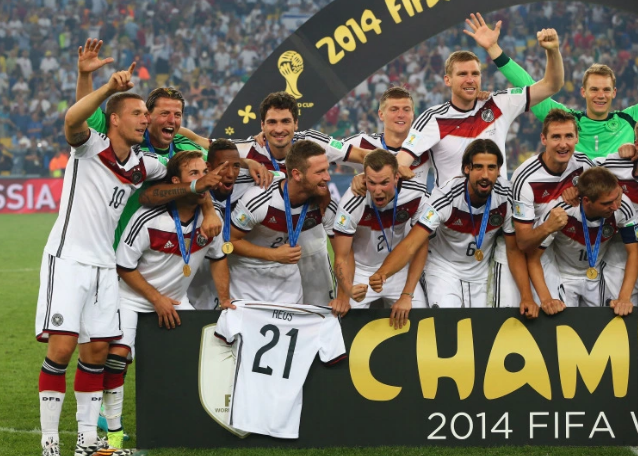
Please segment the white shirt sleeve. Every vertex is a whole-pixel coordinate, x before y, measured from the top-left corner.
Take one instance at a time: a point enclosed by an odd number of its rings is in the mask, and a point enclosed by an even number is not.
[[[451,196],[443,193],[439,187],[435,187],[431,195],[426,201],[426,205],[417,223],[428,230],[430,233],[436,231],[440,225],[448,220],[451,214],[452,208],[452,200]]]
[[[232,344],[235,340],[236,336],[240,334],[242,326],[243,316],[245,309],[242,302],[234,302],[236,309],[227,309],[223,311],[217,323],[215,331],[215,335],[225,340],[227,344]]]
[[[354,235],[358,226],[359,221],[363,215],[366,205],[366,197],[361,197],[353,194],[350,188],[348,189],[340,201],[339,206],[336,212],[333,231],[342,234],[350,236]]]
[[[97,155],[108,148],[110,144],[110,140],[104,135],[90,128],[89,131],[89,138],[82,144],[76,147],[72,146],[71,149],[71,157],[81,159],[90,158]]]
[[[147,174],[147,180],[160,180],[165,178],[167,174],[167,169],[165,165],[159,160],[157,156],[150,156],[146,154],[142,154],[142,158]]]
[[[407,137],[402,145],[401,150],[406,151],[415,158],[419,158],[430,150],[435,145],[441,140],[440,131],[437,120],[431,113],[431,108],[420,115],[414,123]]]
[[[533,191],[529,183],[526,182],[521,185],[517,195],[512,195],[512,216],[515,221],[528,222],[533,222],[535,218],[534,198]],[[512,186],[516,187],[515,182]]]
[[[142,225],[132,237],[130,232],[136,225],[140,218],[144,216],[147,211],[138,211],[134,217],[128,223],[123,233],[119,244],[116,251],[116,264],[127,269],[136,269],[138,265],[139,260],[142,256],[144,252],[150,249],[150,238],[147,227]]]
[[[321,327],[320,338],[319,357],[322,362],[328,364],[332,364],[341,360],[346,354],[345,346],[340,326],[339,319],[331,314],[327,314],[325,320]]]
[[[269,205],[266,201],[259,205],[253,212],[249,208],[257,195],[264,194],[264,189],[257,187],[252,187],[238,200],[234,210],[232,211],[231,218],[231,224],[241,231],[247,232],[252,231],[253,228],[264,220]]]

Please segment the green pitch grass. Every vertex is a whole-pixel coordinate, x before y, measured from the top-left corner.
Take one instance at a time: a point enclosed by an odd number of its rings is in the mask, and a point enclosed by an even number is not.
[[[40,454],[38,383],[39,370],[46,352],[45,345],[36,342],[34,336],[34,321],[39,282],[39,271],[43,248],[50,230],[55,220],[55,215],[47,214],[30,215],[0,215],[0,249],[2,253],[0,265],[0,320],[2,327],[0,342],[0,456],[32,456]],[[602,447],[592,448],[533,447],[469,448],[451,448],[429,447],[414,448],[396,447],[376,448],[341,448],[317,450],[243,449],[231,450],[225,449],[213,450],[167,449],[147,451],[149,456],[197,456],[212,455],[237,456],[241,455],[258,456],[286,456],[300,454],[311,456],[337,455],[342,456],[384,456],[388,455],[407,456],[426,455],[430,456],[485,455],[520,456],[524,455],[553,456],[630,456],[636,454],[629,448]],[[69,366],[67,377],[67,393],[60,424],[62,456],[73,455],[76,428],[73,383],[76,362],[75,358]],[[131,434],[130,447],[135,447],[135,415],[134,390],[135,372],[134,363],[127,376],[125,400],[124,429]]]

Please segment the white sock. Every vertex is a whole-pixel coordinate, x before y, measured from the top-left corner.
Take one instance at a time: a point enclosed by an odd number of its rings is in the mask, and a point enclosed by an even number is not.
[[[77,403],[77,410],[76,417],[78,424],[78,439],[77,443],[82,446],[94,445],[98,438],[97,429],[97,423],[103,396],[103,391],[89,392],[80,392],[76,391],[75,395]]]
[[[112,389],[104,391],[104,415],[107,421],[109,431],[116,431],[122,429],[121,418],[123,407],[124,386],[122,386]]]
[[[41,444],[44,448],[45,443],[51,438],[56,442],[59,442],[59,424],[62,407],[65,395],[65,393],[54,391],[44,391],[39,393],[40,403],[40,417],[42,433]]]

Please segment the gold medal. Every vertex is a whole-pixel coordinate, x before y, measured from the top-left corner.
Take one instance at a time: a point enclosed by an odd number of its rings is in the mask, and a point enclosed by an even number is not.
[[[593,280],[597,278],[598,276],[598,272],[595,267],[591,267],[587,269],[586,275],[588,279]]]
[[[183,267],[183,273],[185,277],[189,277],[191,274],[191,269],[189,265],[187,264],[186,263]]]
[[[476,249],[475,253],[474,255],[476,260],[480,262],[481,261],[483,260],[484,256],[484,255],[481,249]]]
[[[234,247],[232,243],[230,242],[224,242],[222,248],[222,252],[227,255],[232,253],[234,249]]]

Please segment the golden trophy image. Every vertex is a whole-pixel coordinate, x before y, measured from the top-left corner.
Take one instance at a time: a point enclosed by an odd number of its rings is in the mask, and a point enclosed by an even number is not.
[[[278,60],[278,69],[286,81],[286,87],[285,91],[291,94],[297,99],[301,98],[302,96],[297,87],[297,81],[304,68],[303,60],[300,54],[291,50],[283,53]]]

